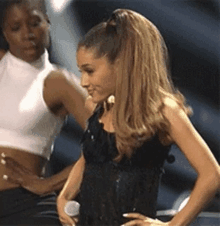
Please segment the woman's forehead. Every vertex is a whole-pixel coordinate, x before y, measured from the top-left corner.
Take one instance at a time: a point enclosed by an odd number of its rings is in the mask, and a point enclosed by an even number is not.
[[[46,8],[45,1],[43,0],[25,0],[24,3],[26,3],[26,4],[29,8],[33,10],[37,10],[44,14],[46,14]]]
[[[39,17],[42,19],[46,19],[47,21],[47,15],[46,15],[42,12],[41,8],[37,7],[32,7],[26,3],[27,4],[20,3],[18,4],[12,4],[7,10],[3,19],[3,25],[6,21],[6,23],[10,21],[16,21],[16,19],[19,20],[19,18],[24,16],[25,14],[28,17],[38,16]]]
[[[25,15],[29,17],[33,16],[37,16],[44,17],[43,13],[37,9],[28,7],[26,5],[20,4],[13,4],[15,5],[11,5],[6,12],[4,19],[4,22],[10,21],[14,21],[18,20],[22,17],[24,17],[21,15]]]
[[[16,7],[25,8],[25,10],[31,12],[40,13],[44,15],[46,15],[46,9],[45,4],[42,3],[45,1],[39,0],[22,0],[24,1],[16,2],[12,3],[8,8],[7,11],[9,12],[12,8]]]

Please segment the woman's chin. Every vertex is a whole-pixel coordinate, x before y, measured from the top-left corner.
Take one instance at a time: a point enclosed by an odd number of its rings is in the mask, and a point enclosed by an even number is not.
[[[96,104],[99,104],[105,101],[105,99],[96,97],[92,95],[90,95],[89,98],[91,98],[91,101]]]
[[[91,96],[89,97],[91,97],[91,101],[96,104],[100,103],[100,102],[96,100],[96,99]]]

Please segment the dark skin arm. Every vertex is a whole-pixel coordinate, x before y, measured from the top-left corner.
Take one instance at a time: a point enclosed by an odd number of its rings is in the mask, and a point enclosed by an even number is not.
[[[8,171],[7,180],[12,183],[15,183],[20,185],[24,188],[36,194],[41,195],[47,194],[52,192],[61,190],[68,177],[69,174],[74,164],[68,166],[58,173],[50,177],[46,178],[40,177],[34,174],[28,169],[23,166],[17,162],[12,158],[7,156],[1,158],[5,160],[5,164],[6,166]]]
[[[62,117],[69,114],[72,114],[81,127],[85,130],[86,121],[90,114],[90,111],[85,107],[85,103],[87,96],[84,91],[81,87],[77,78],[78,77],[72,77],[68,78],[60,71],[54,71],[49,74],[45,81],[44,86],[44,92],[43,96],[46,103],[50,110],[56,115]]]

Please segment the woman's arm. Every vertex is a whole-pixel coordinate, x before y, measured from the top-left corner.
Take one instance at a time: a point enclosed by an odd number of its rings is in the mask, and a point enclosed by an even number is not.
[[[44,99],[47,105],[51,110],[54,114],[62,116],[69,114],[73,116],[82,128],[85,129],[86,121],[92,113],[89,105],[85,106],[85,103],[87,99],[87,95],[84,89],[80,85],[79,79],[73,74],[68,77],[61,71],[54,71],[49,74],[45,80],[44,85]]]
[[[58,197],[57,202],[57,209],[59,214],[60,220],[63,224],[69,224],[73,225],[75,223],[72,218],[71,218],[64,212],[64,208],[67,202],[70,200],[74,199],[78,193],[80,189],[80,187],[82,180],[85,167],[85,160],[83,154],[78,161],[76,163],[72,169],[66,182],[63,188]]]
[[[64,186],[59,195],[58,199],[63,197],[68,200],[74,199],[75,197],[78,193],[79,192],[82,179],[83,174],[84,172],[85,164],[85,160],[83,154],[76,163],[72,169]]]
[[[184,112],[177,104],[177,103],[170,99],[166,99],[165,102],[164,114],[170,124],[170,128],[169,133],[173,140],[178,146],[183,153],[185,155],[189,162],[198,174],[197,180],[188,202],[184,208],[171,220],[170,225],[180,226],[184,226],[189,224],[199,213],[205,206],[213,197],[216,193],[220,186],[220,169],[218,164],[212,153],[209,148],[205,142],[193,126],[187,116]]]
[[[169,130],[169,134],[174,142],[175,142],[186,157],[198,175],[196,183],[191,194],[188,202],[182,210],[175,215],[171,221],[167,222],[162,222],[158,220],[151,219],[138,213],[132,213],[126,214],[123,216],[129,218],[133,218],[136,220],[132,220],[125,224],[127,226],[137,225],[148,226],[148,225],[155,226],[163,225],[170,226],[186,226],[190,224],[202,210],[208,202],[210,202],[220,187],[220,168],[217,162],[209,148],[205,142],[193,126],[188,117],[175,101],[167,98],[165,101],[165,106],[163,110],[164,116],[169,121],[170,125]]]
[[[5,178],[2,178],[10,182],[18,184],[24,188],[34,193],[39,195],[43,195],[48,194],[55,191],[60,191],[65,183],[67,179],[69,174],[75,163],[72,163],[74,164],[68,166],[58,173],[50,177],[45,178],[41,177],[39,177],[31,172],[31,171],[20,164],[12,158],[4,154],[2,157],[3,162],[7,168],[8,170],[7,174]]]

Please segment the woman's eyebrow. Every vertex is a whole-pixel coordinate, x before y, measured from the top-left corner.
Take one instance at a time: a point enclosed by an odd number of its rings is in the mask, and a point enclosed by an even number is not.
[[[86,63],[80,66],[83,68],[84,68],[91,65],[88,63]]]

